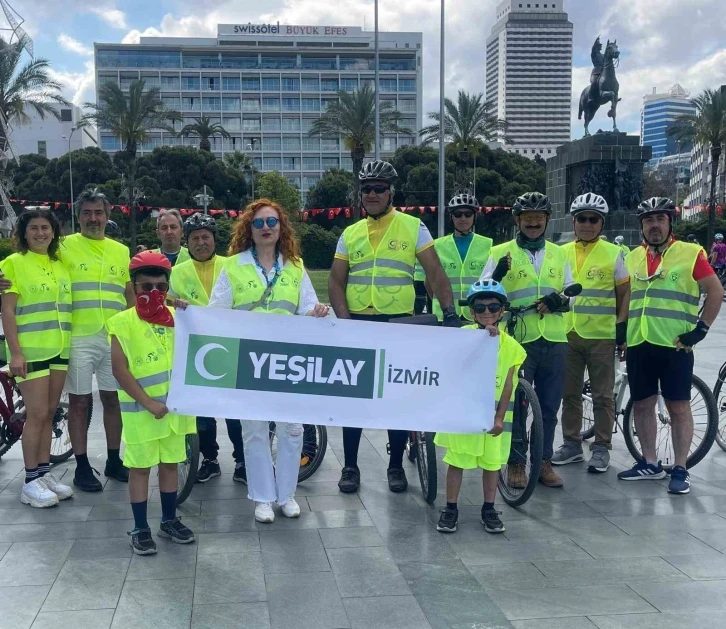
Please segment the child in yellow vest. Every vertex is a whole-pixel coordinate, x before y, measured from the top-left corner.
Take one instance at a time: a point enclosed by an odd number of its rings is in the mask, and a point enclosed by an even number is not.
[[[151,468],[158,465],[162,518],[158,535],[181,544],[194,543],[195,537],[176,514],[178,481],[177,464],[186,460],[186,435],[196,432],[196,418],[171,413],[166,405],[174,350],[174,312],[166,306],[171,264],[162,253],[147,251],[137,255],[131,260],[129,269],[136,296],[136,306],[112,317],[107,324],[111,344],[113,373],[118,382],[123,429],[122,438],[125,444],[125,464],[130,468],[129,481],[130,500],[135,523],[130,542],[135,553],[141,555],[155,554],[157,550],[147,521],[148,483]],[[187,302],[175,300],[176,305],[186,308]]]
[[[518,342],[498,328],[507,300],[507,293],[501,284],[493,280],[478,281],[470,287],[465,303],[470,307],[472,318],[477,322],[464,328],[485,330],[490,336],[498,336],[500,340],[497,357],[495,390],[496,404],[494,427],[486,434],[464,434],[436,433],[435,444],[447,448],[443,461],[448,464],[446,490],[447,504],[440,517],[437,527],[440,532],[453,533],[457,530],[458,514],[457,502],[464,470],[481,468],[483,472],[484,502],[481,513],[481,521],[488,533],[502,533],[505,529],[494,506],[500,468],[507,463],[511,446],[513,413],[510,409],[510,401],[517,386],[519,370],[526,357],[526,352]]]

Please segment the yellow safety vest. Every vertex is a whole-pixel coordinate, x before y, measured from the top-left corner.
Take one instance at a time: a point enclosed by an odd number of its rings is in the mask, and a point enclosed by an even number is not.
[[[109,238],[104,239],[105,246],[102,258],[96,257],[93,253],[88,239],[81,234],[75,234],[65,238],[61,247],[61,259],[70,273],[73,303],[72,324],[72,337],[88,336],[100,332],[111,317],[127,308],[125,292],[129,277],[128,269],[130,260],[128,247]]]
[[[180,298],[188,301],[190,305],[203,306],[207,306],[209,302],[210,297],[207,293],[199,277],[193,260],[190,259],[174,266],[170,280],[170,293]],[[216,255],[214,262],[214,282],[215,284],[225,264],[227,258]]]
[[[623,244],[621,245],[619,245],[619,247],[622,251],[625,257],[626,256],[630,253],[631,250],[627,245]]]
[[[568,259],[562,248],[548,241],[545,245],[545,257],[538,276],[526,251],[517,245],[515,240],[492,247],[491,256],[495,262],[509,252],[511,256],[511,269],[501,282],[507,292],[509,301],[512,306],[529,306],[539,299],[553,292],[561,292],[564,287],[564,269]],[[541,317],[534,311],[524,316],[515,332],[519,343],[529,343],[543,337],[551,342],[566,342],[566,325],[563,313],[551,313]]]
[[[175,266],[191,260],[191,257],[186,247],[181,247],[177,257],[171,266]],[[163,253],[160,248],[158,248],[151,251],[158,253]]]
[[[582,293],[570,305],[570,311],[565,316],[568,332],[574,330],[583,339],[599,339],[604,340],[615,339],[615,327],[617,316],[615,290],[615,269],[622,250],[617,246],[599,239],[591,248],[580,270],[577,270],[577,242],[571,242],[563,245],[576,283],[582,284]]]
[[[492,242],[490,238],[474,234],[464,261],[461,260],[453,235],[449,235],[436,239],[434,245],[442,265],[451,284],[457,315],[463,316],[469,320],[473,320],[468,307],[462,307],[458,304],[459,299],[465,299],[469,289],[479,278],[489,258]],[[433,299],[433,312],[440,321],[443,317],[443,313],[438,299]]]
[[[414,282],[421,282],[425,281],[425,272],[420,262],[416,260],[414,271]]]
[[[111,318],[107,323],[109,335],[117,338],[127,359],[130,371],[138,383],[151,398],[166,404],[174,353],[174,327],[154,326],[140,319],[135,309],[129,309]],[[164,438],[173,432],[179,435],[196,433],[196,417],[169,413],[159,421],[120,387],[118,391],[123,426],[122,439],[127,444],[140,444]]]
[[[18,291],[18,299],[15,311],[19,345],[27,362],[45,361],[58,356],[65,359],[69,357],[72,312],[71,287],[70,277],[62,262],[29,251],[24,254],[18,253],[12,254],[0,265],[3,269],[12,265],[15,278],[15,287]],[[10,358],[10,351],[6,341],[6,356]]]
[[[646,341],[653,344],[668,347],[674,347],[674,339],[680,335],[692,330],[697,323],[700,294],[699,285],[693,278],[693,270],[698,256],[702,249],[699,245],[675,241],[667,249],[663,255],[657,276],[650,281],[644,281],[648,276],[646,248],[642,246],[632,251],[626,259],[626,265],[631,278],[631,290],[627,337],[628,347],[636,346]]]
[[[360,221],[345,229],[343,236],[349,259],[349,273],[346,289],[346,298],[348,309],[352,312],[361,312],[372,306],[381,314],[393,315],[413,312],[415,297],[413,282],[416,259],[416,248],[421,221],[417,218],[396,212],[396,213],[378,248],[374,251],[369,238],[367,221]]]
[[[286,261],[272,290],[263,303],[259,303],[267,288],[265,282],[260,279],[257,269],[254,264],[247,264],[239,265],[239,254],[226,259],[225,264],[226,272],[233,290],[233,309],[259,311],[278,314],[295,314],[299,304],[304,265],[302,259],[295,263]]]

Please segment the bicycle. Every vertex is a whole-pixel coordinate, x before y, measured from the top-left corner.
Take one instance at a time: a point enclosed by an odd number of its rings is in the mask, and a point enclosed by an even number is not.
[[[715,437],[716,442],[722,450],[726,451],[726,391],[723,386],[726,379],[726,362],[720,366],[718,377],[713,390],[713,394],[716,401],[718,415],[719,413],[718,425]]]

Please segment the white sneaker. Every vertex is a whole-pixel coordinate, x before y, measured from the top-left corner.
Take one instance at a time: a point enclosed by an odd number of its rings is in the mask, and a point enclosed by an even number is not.
[[[255,508],[255,520],[262,523],[272,523],[275,518],[271,503],[263,502],[257,502]]]
[[[72,497],[74,492],[71,487],[61,483],[52,473],[47,473],[40,479],[49,490],[56,494],[59,500],[65,500]]]
[[[59,500],[57,495],[54,493],[43,483],[41,478],[37,478],[31,482],[24,484],[21,494],[21,503],[31,505],[32,507],[41,508],[52,507],[58,505]]]
[[[282,512],[286,517],[291,518],[296,518],[300,516],[300,508],[298,504],[294,498],[289,498],[281,507]]]

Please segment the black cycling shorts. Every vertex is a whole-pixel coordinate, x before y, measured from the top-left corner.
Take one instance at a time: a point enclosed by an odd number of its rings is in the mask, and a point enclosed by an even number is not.
[[[639,401],[661,393],[666,400],[675,401],[689,401],[691,397],[691,386],[694,364],[694,352],[677,351],[675,347],[666,347],[644,342],[636,346],[627,348],[626,359],[630,394],[633,401]]]

